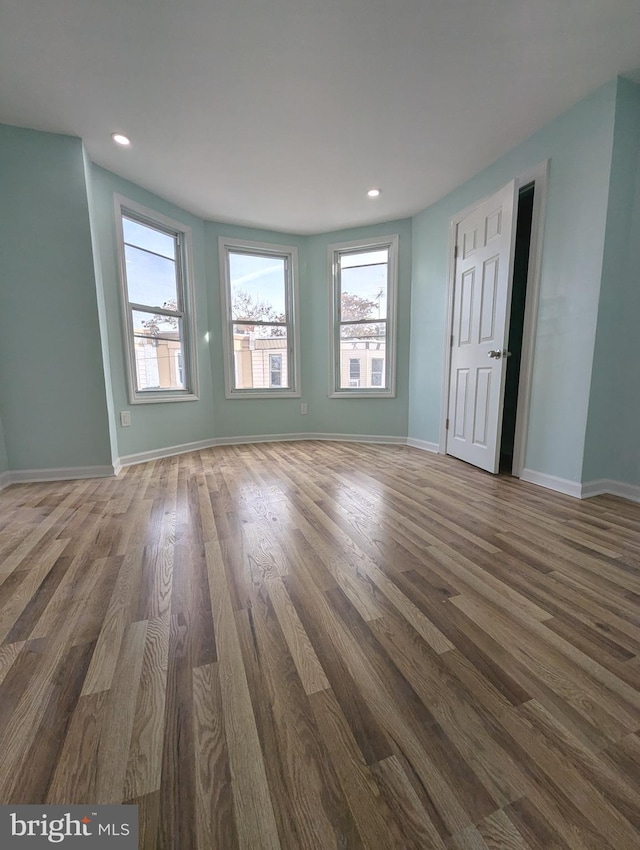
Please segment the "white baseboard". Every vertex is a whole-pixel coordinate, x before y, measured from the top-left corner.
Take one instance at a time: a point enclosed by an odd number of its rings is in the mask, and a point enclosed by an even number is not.
[[[582,483],[581,494],[581,498],[585,499],[604,494],[608,494],[612,492],[611,487],[616,484],[616,482],[608,479],[600,479]]]
[[[407,439],[404,437],[385,435],[360,435],[333,433],[311,433],[298,436],[296,439],[311,440],[321,440],[341,442],[353,442],[374,444],[407,445]]]
[[[600,479],[582,484],[581,498],[585,499],[604,494],[609,494],[621,497],[636,502],[640,502],[640,486],[630,484],[610,479]]]
[[[115,473],[114,465],[94,466],[13,470],[3,474],[0,478],[0,487],[20,483],[32,483],[93,478],[112,477]],[[2,479],[7,475],[9,480],[2,484]]]
[[[118,459],[117,464],[118,469],[136,464],[217,446],[236,445],[270,442],[283,442],[307,440],[316,440],[407,445],[406,438],[393,436],[340,434],[308,432],[270,435],[254,435],[221,437],[157,449],[123,456]]]
[[[568,480],[529,469],[523,469],[520,475],[521,480],[531,483],[577,498],[582,498],[582,485],[578,482]]]
[[[1,490],[8,486],[12,483],[11,478],[11,472],[6,471],[0,474],[0,490]]]
[[[214,438],[212,445],[217,446],[237,445],[270,442],[283,442],[318,439],[317,435],[306,433],[285,433],[287,434],[264,435],[231,436]]]
[[[217,444],[214,438],[205,440],[182,444],[126,455],[119,457],[116,464],[118,470],[128,466],[152,460],[160,459],[172,456],[208,448]]]
[[[523,469],[520,479],[580,499],[587,499],[598,495],[609,494],[621,497],[634,502],[640,503],[640,486],[635,485],[610,479],[601,479],[580,483],[542,473],[529,469]]]
[[[314,437],[307,434],[287,434],[279,435],[243,436],[214,438],[182,444],[175,445],[122,456],[117,461],[118,469],[152,460],[156,460],[223,445],[237,445],[264,442],[289,441],[307,439],[314,439]]]
[[[413,438],[406,438],[406,445],[424,451],[432,453],[439,453],[439,443],[430,442]]]

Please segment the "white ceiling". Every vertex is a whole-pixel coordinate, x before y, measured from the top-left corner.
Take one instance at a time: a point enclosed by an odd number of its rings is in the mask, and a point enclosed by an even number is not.
[[[80,136],[94,161],[205,218],[301,233],[318,232],[412,215],[439,198],[618,73],[629,73],[640,67],[640,2],[636,0],[45,0],[0,0],[0,122]],[[134,142],[129,150],[117,148],[109,138],[112,131],[126,132]],[[383,189],[376,201],[365,196],[371,186]]]

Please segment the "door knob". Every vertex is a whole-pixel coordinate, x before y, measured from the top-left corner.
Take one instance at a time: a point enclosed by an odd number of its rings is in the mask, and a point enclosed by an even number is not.
[[[489,357],[495,359],[500,359],[502,356],[502,351],[500,350],[491,350],[487,353]]]

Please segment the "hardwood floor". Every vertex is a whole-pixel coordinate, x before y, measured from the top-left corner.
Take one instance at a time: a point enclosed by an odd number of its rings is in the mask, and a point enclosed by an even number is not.
[[[116,479],[14,486],[0,495],[0,803],[139,803],[144,850],[267,850],[429,848],[436,850],[638,850],[640,843],[640,506],[604,495],[583,503],[506,477],[494,478],[457,461],[400,447],[310,442],[222,447],[129,468]]]

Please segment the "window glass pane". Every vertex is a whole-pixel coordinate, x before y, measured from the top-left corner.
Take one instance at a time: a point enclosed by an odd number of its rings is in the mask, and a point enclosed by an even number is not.
[[[286,263],[284,258],[234,252],[229,252],[229,265],[232,318],[261,321],[286,322]]]
[[[349,356],[348,361],[348,381],[347,386],[350,388],[356,388],[360,387],[361,363],[361,357],[357,357]]]
[[[341,317],[343,321],[379,318],[386,318],[387,310],[387,279],[388,267],[386,263],[345,269],[341,272]]]
[[[181,334],[181,320],[176,317],[162,315],[144,311],[133,310],[132,313],[134,335],[156,338],[164,338],[170,340],[179,339]]]
[[[339,376],[338,389],[375,388],[384,388],[384,363],[386,351],[386,322],[359,325],[341,325],[340,330]]]
[[[384,263],[388,263],[388,249],[370,251],[340,254],[340,266],[342,270],[350,267]]]
[[[383,386],[384,367],[384,358],[376,357],[371,358],[371,386],[375,387],[376,386],[380,387]]]
[[[375,350],[375,346],[384,342],[386,335],[386,322],[369,322],[361,324],[344,324],[340,326],[340,335],[341,341],[351,341],[355,342],[361,340],[372,341],[372,350]]]
[[[151,227],[123,216],[122,221],[124,239],[125,243],[154,252],[170,259],[176,259],[176,241],[174,236],[162,232]]]
[[[165,307],[169,309],[177,309],[176,263],[172,260],[167,259],[127,245],[125,251],[127,285],[129,301],[144,305]]]
[[[289,388],[288,367],[288,341],[285,327],[277,326],[256,326],[249,323],[234,323],[233,328],[233,350],[235,389],[248,389]],[[272,384],[272,379],[280,382]]]
[[[270,379],[270,387],[282,387],[282,354],[270,354],[269,357]]]
[[[164,317],[140,311],[132,311],[134,334],[134,349],[137,387],[138,391],[151,390],[185,390],[183,363],[184,359],[182,321],[171,317]]]

